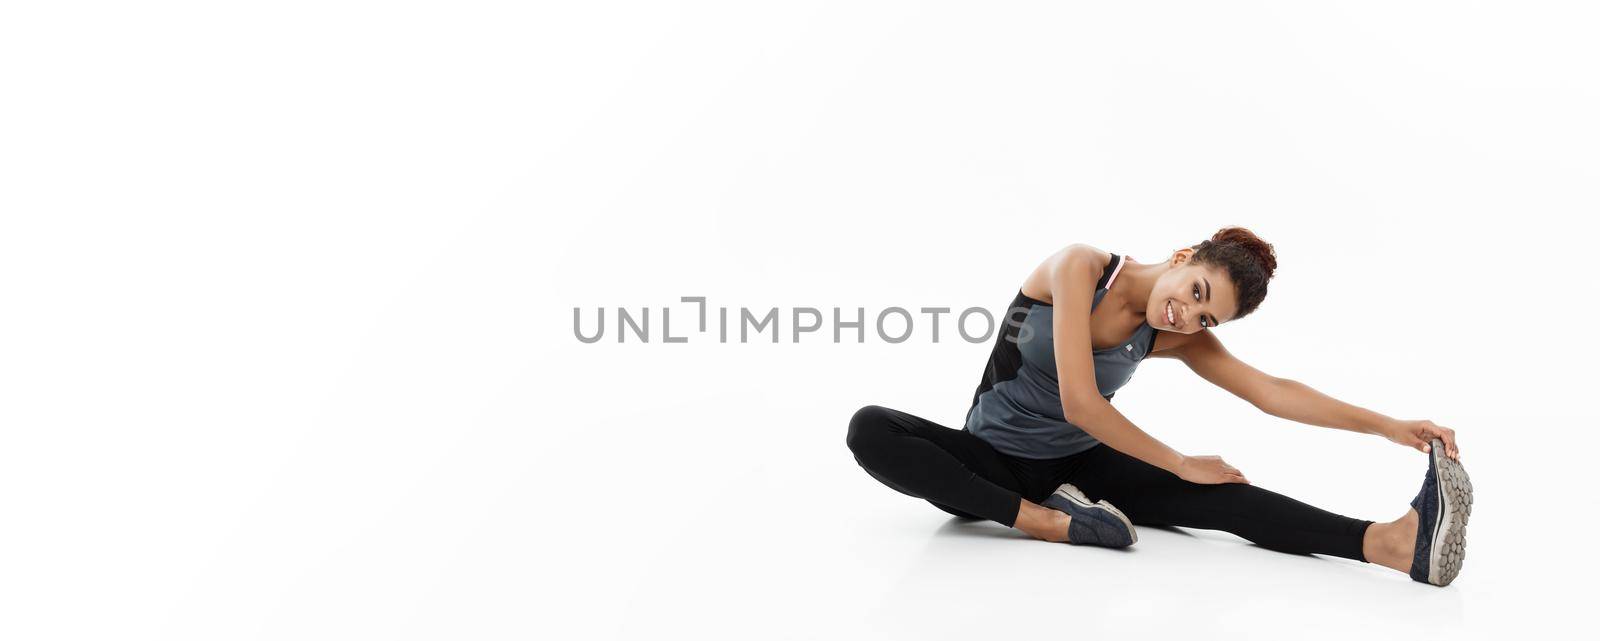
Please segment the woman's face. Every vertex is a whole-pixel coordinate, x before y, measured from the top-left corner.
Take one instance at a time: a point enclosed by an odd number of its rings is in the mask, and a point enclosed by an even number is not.
[[[1231,320],[1236,308],[1237,301],[1235,287],[1226,271],[1217,267],[1196,264],[1190,261],[1195,250],[1187,248],[1174,253],[1168,262],[1168,270],[1159,277],[1153,287],[1146,312],[1147,322],[1157,329],[1188,334]],[[1169,322],[1169,307],[1173,319]]]

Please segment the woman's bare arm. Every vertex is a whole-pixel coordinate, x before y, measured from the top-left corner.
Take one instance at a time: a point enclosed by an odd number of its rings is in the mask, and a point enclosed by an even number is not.
[[[1276,378],[1263,409],[1268,414],[1305,424],[1378,435],[1400,444],[1427,452],[1432,438],[1439,438],[1445,445],[1445,454],[1454,459],[1460,459],[1455,430],[1438,425],[1429,420],[1401,420],[1333,398],[1301,382],[1284,378]]]
[[[1460,455],[1454,430],[1425,420],[1413,421],[1401,420],[1330,397],[1298,381],[1269,375],[1234,357],[1210,331],[1202,331],[1188,336],[1176,347],[1161,356],[1177,357],[1199,376],[1251,403],[1265,413],[1305,424],[1383,436],[1392,441],[1427,452],[1431,438],[1440,438],[1447,446],[1447,455],[1455,458]]]

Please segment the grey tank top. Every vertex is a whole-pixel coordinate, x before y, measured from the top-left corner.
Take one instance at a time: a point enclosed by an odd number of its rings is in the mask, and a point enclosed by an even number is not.
[[[1052,334],[1053,306],[1018,292],[1008,311],[965,421],[965,429],[1007,455],[1030,459],[1053,459],[1084,452],[1100,443],[1077,426],[1065,420],[1059,389]],[[1108,400],[1131,379],[1140,362],[1150,353],[1158,330],[1143,322],[1126,342],[1109,348],[1094,350],[1092,356],[1097,389]],[[1126,259],[1113,253],[1095,289],[1091,310],[1103,299]]]

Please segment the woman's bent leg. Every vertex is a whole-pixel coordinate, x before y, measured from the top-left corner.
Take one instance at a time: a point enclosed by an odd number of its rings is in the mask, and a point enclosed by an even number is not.
[[[1135,524],[1189,527],[1227,531],[1267,548],[1292,553],[1317,553],[1364,561],[1363,537],[1371,521],[1356,519],[1329,512],[1275,492],[1246,484],[1199,484],[1186,481],[1169,472],[1102,445],[1084,453],[1085,462],[1068,480],[1094,500],[1106,499],[1126,514]]]
[[[847,442],[857,461],[873,478],[902,493],[927,500],[944,511],[963,517],[988,519],[1010,527],[1014,526],[1021,501],[1018,481],[992,446],[968,432],[952,429],[900,411],[873,405],[859,409],[850,420]]]

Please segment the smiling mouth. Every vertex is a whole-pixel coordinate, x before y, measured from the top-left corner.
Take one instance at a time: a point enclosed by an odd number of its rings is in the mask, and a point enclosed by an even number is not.
[[[1176,325],[1174,321],[1174,314],[1170,301],[1168,301],[1165,307],[1166,319],[1169,325],[1176,328]]]

